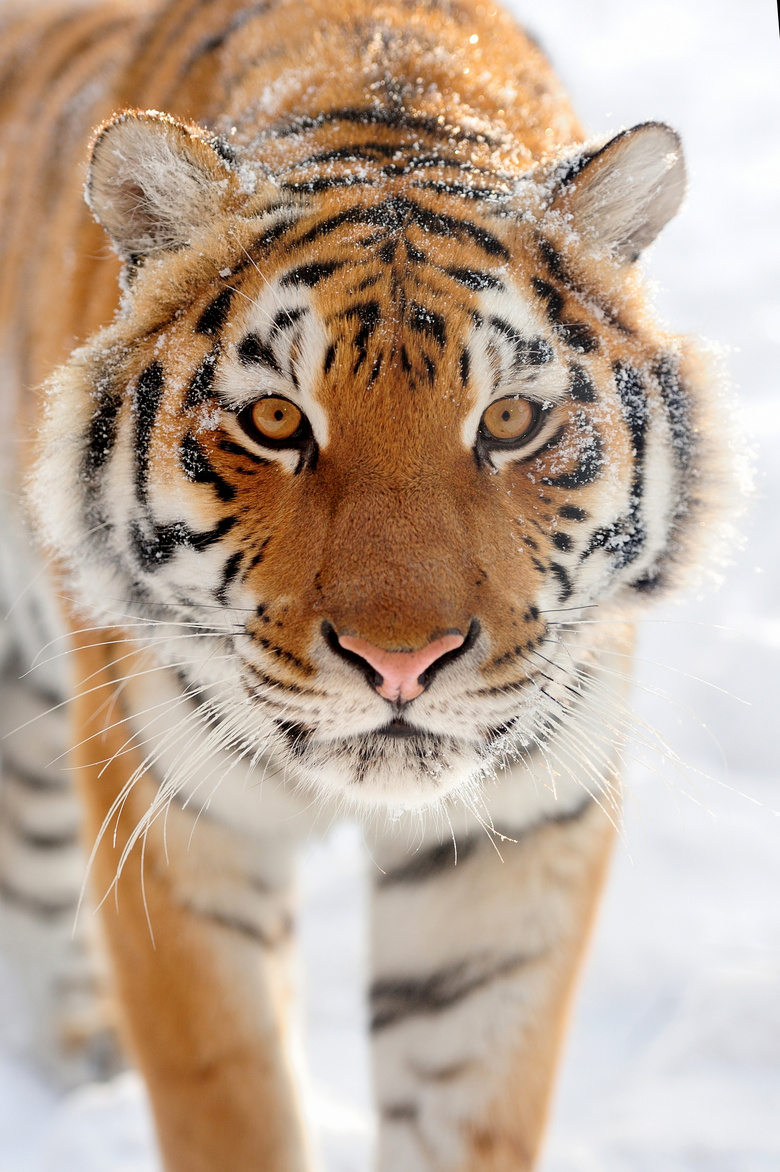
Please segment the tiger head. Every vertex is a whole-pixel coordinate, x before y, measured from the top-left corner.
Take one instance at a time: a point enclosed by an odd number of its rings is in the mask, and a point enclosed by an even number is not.
[[[603,628],[579,622],[596,603],[625,614],[673,581],[700,523],[706,420],[699,358],[686,341],[664,334],[649,316],[635,260],[679,207],[686,179],[679,139],[668,127],[653,122],[555,158],[528,175],[463,190],[418,180],[414,168],[383,169],[376,182],[283,189],[254,159],[161,114],[124,112],[103,127],[95,140],[87,190],[89,204],[125,262],[121,308],[114,323],[92,338],[52,377],[34,495],[44,534],[68,569],[77,600],[103,622],[127,629],[181,676],[192,703],[244,753],[272,758],[303,784],[368,805],[426,806],[473,784],[497,758],[537,742],[579,698]]]

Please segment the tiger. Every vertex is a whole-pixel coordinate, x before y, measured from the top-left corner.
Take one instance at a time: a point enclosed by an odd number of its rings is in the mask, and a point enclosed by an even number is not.
[[[166,1172],[305,1172],[313,1163],[289,1049],[297,858],[302,844],[337,816],[361,820],[371,857],[370,1016],[380,1172],[519,1172],[536,1166],[572,996],[619,823],[628,672],[636,618],[711,561],[733,487],[718,376],[704,347],[657,322],[638,259],[680,207],[687,181],[681,140],[671,126],[649,120],[608,138],[588,139],[540,46],[502,8],[468,0],[65,0],[0,12],[2,435],[3,498],[2,595],[9,612],[2,652],[3,777],[0,792],[0,917],[7,948],[31,1007],[34,1052],[64,1084],[111,1074],[128,1054],[145,1079]]]

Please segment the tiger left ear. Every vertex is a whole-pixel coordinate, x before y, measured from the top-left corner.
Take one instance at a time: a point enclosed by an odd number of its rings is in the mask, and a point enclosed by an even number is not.
[[[190,243],[192,235],[225,207],[239,186],[236,174],[196,126],[190,127],[162,113],[125,111],[108,120],[98,131],[92,147],[85,196],[93,215],[109,234],[122,258],[136,261],[154,253],[182,248]]]
[[[633,262],[678,211],[685,193],[686,171],[681,142],[676,132],[663,123],[648,122],[622,132],[594,153],[584,153],[558,167],[553,175],[556,190],[550,209],[563,213],[574,231],[593,246],[608,249],[623,263]]]

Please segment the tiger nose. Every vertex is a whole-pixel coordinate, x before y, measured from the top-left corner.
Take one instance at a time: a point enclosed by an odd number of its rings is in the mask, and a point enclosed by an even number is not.
[[[460,648],[464,644],[465,636],[459,633],[450,633],[430,642],[421,649],[413,651],[389,651],[360,638],[344,635],[335,635],[340,648],[364,661],[374,672],[373,678],[369,673],[369,679],[380,696],[392,702],[407,702],[421,695],[428,683],[422,677],[442,657]]]

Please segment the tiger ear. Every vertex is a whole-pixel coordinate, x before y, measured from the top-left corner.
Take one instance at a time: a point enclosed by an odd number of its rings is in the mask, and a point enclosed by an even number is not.
[[[623,263],[633,262],[678,211],[685,193],[686,171],[680,137],[664,123],[647,122],[620,133],[595,152],[586,152],[558,166],[553,176],[556,189],[551,208],[564,214],[575,232],[596,247],[608,249]]]
[[[113,117],[99,129],[93,143],[85,194],[87,203],[98,222],[107,230],[123,260],[138,260],[156,252],[178,249],[188,245],[194,232],[222,210],[238,187],[237,175],[196,127],[188,127],[163,113],[125,111]]]

